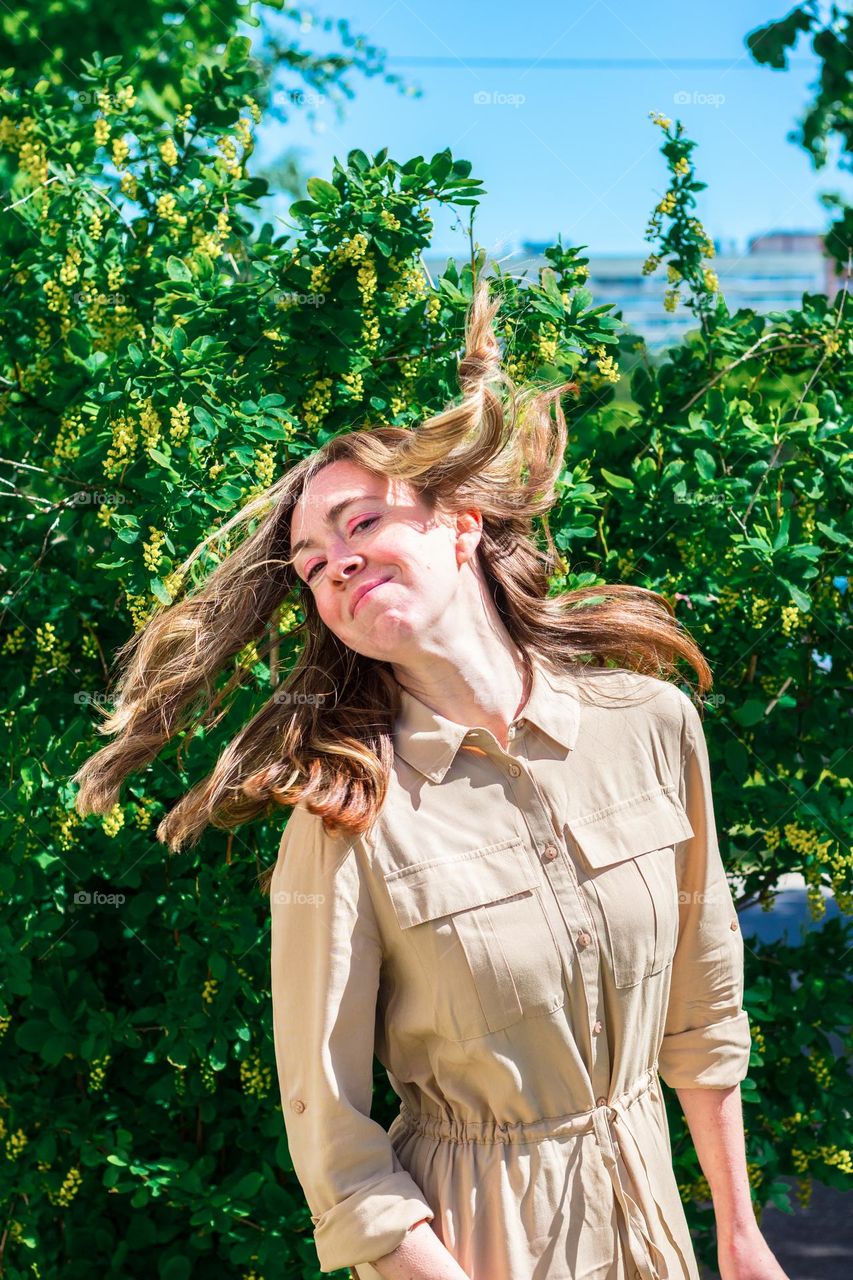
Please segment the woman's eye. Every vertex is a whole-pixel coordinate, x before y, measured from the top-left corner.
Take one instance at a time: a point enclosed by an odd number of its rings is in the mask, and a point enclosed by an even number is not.
[[[364,525],[370,525],[378,520],[379,516],[373,516],[360,519],[354,527],[353,525],[352,533],[354,533]],[[306,575],[306,582],[311,582],[316,570],[322,567],[322,562],[317,562]]]

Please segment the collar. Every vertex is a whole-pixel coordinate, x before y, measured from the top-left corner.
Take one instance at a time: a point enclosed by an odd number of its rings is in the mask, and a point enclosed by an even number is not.
[[[433,782],[441,782],[461,745],[471,730],[439,714],[398,684],[401,704],[394,726],[394,752]],[[523,719],[569,750],[573,748],[578,735],[580,719],[580,704],[571,675],[566,671],[556,671],[545,665],[538,655],[532,653],[533,681],[529,697],[516,721]]]

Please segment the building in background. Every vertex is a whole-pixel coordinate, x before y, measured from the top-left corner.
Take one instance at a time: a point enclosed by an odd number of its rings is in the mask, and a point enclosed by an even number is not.
[[[775,231],[750,238],[743,252],[738,252],[734,242],[715,241],[715,256],[710,262],[718,277],[729,310],[733,313],[744,307],[762,313],[800,308],[803,293],[822,293],[833,299],[843,282],[835,273],[833,260],[824,254],[821,234],[807,231]],[[641,271],[647,255],[588,255],[590,276],[587,283],[596,304],[613,303],[628,327],[643,336],[652,351],[678,342],[687,330],[697,327],[695,318],[682,302],[672,314],[663,309],[663,294],[667,287],[665,264],[649,277]],[[499,258],[502,271],[537,280],[539,268],[551,265],[543,255],[548,243],[523,242],[520,248]],[[424,259],[432,277],[443,269],[447,257],[428,253]]]

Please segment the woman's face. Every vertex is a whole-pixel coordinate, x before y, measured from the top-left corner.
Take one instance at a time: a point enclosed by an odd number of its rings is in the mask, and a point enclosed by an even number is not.
[[[323,623],[348,647],[362,655],[386,661],[405,660],[427,636],[436,636],[452,617],[459,595],[465,597],[473,585],[474,556],[481,534],[481,521],[478,511],[443,517],[433,512],[408,484],[378,476],[345,459],[325,465],[307,484],[291,515],[291,545],[296,573],[308,585]]]

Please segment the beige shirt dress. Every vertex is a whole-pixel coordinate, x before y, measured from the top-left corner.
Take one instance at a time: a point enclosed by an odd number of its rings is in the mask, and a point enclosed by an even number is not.
[[[328,837],[319,819],[297,804],[286,824],[270,889],[272,1006],[277,1069],[290,1158],[311,1212],[321,1271],[350,1267],[356,1280],[381,1280],[372,1262],[400,1245],[409,1227],[424,1217],[472,1280],[700,1280],[673,1168],[668,1123],[658,1075],[670,1087],[732,1087],[747,1074],[751,1036],[743,996],[743,939],[717,844],[706,741],[696,704],[673,683],[623,670],[597,669],[570,674],[536,658],[532,690],[503,750],[489,730],[459,726],[405,692],[395,728],[395,760],[387,799],[369,837]],[[402,1102],[388,1131],[370,1118],[374,1053]]]

